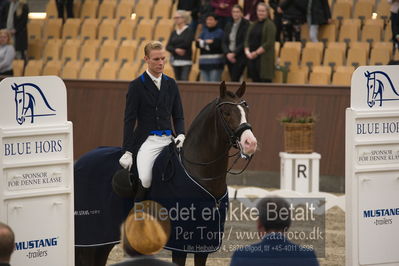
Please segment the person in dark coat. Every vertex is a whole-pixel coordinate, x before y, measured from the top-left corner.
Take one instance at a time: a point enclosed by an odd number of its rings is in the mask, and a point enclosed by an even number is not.
[[[14,40],[14,45],[16,52],[16,59],[26,59],[26,53],[28,45],[28,39],[27,26],[29,10],[28,6],[25,0],[13,0],[5,4],[0,17],[0,29],[8,29],[13,36]]]
[[[276,28],[276,41],[279,42],[281,41],[282,23],[282,11],[279,7],[280,0],[269,0],[269,4],[271,8],[272,8],[274,12],[274,16],[273,20],[275,24]]]
[[[284,41],[301,41],[301,26],[306,20],[306,11],[307,5],[306,1],[302,0],[281,0],[279,5],[278,12],[282,14],[282,29],[283,33]]]
[[[67,18],[72,18],[74,17],[73,10],[73,0],[55,0],[56,2],[58,14],[58,17],[64,20],[64,6],[66,6],[67,16]]]
[[[319,25],[328,24],[326,23],[331,23],[331,14],[329,5],[328,0],[308,0],[307,7],[307,22],[309,26],[309,36],[311,41],[314,42],[318,42],[318,35]]]
[[[243,18],[243,10],[241,6],[235,5],[232,9],[232,13],[233,21],[226,26],[225,30],[224,39],[222,45],[223,51],[226,57],[226,60],[230,75],[232,81],[239,81],[244,71],[246,64],[246,57],[244,51],[244,46],[246,34],[249,26],[249,22]]]
[[[259,3],[257,7],[257,13],[258,21],[250,25],[246,37],[245,46],[244,50],[248,60],[247,64],[248,68],[247,71],[249,76],[253,82],[271,82],[274,76],[275,48],[274,50],[275,42],[275,26],[273,22],[270,18],[269,7],[264,3]]]
[[[170,221],[167,216],[161,215],[162,211],[168,211],[159,204],[153,201],[144,201],[135,205],[121,228],[122,242],[122,246],[125,253],[128,257],[125,261],[112,265],[115,266],[177,266],[176,264],[169,262],[160,260],[155,258],[154,255],[160,251],[168,241],[171,229]]]
[[[309,250],[293,243],[286,238],[284,233],[288,230],[291,223],[290,206],[285,199],[277,197],[265,198],[261,200],[257,206],[259,216],[257,222],[258,233],[262,238],[261,242],[248,246],[242,248],[235,251],[231,260],[231,266],[256,266],[271,265],[294,266],[319,266],[318,262],[313,250]],[[281,213],[288,213],[288,215],[284,215]]]
[[[119,161],[122,167],[130,170],[133,164],[134,157],[137,167],[138,175],[141,185],[139,190],[142,198],[151,185],[152,177],[152,168],[155,160],[164,147],[171,143],[173,130],[171,123],[171,118],[173,118],[174,131],[177,136],[174,140],[178,148],[182,147],[185,138],[183,109],[181,101],[178,87],[174,79],[163,74],[166,57],[163,45],[159,41],[148,42],[144,48],[145,54],[144,58],[149,68],[136,79],[130,83],[127,95],[124,120],[124,130],[123,147],[126,151]]]
[[[190,24],[190,16],[187,11],[183,10],[177,10],[174,16],[175,26],[175,30],[171,34],[165,49],[171,53],[170,61],[174,71],[176,80],[188,80],[192,65],[192,44],[194,40],[194,33],[191,27],[187,26]]]
[[[0,223],[0,266],[10,266],[9,261],[10,263],[11,256],[14,250],[15,246],[15,238],[14,233],[10,226],[1,222]]]

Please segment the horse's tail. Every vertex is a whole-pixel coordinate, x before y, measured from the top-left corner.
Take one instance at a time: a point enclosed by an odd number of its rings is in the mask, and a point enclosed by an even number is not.
[[[48,109],[49,109],[53,111],[57,111],[56,110],[52,108],[48,102],[46,97],[43,93],[41,89],[36,85],[32,83],[25,83],[18,86],[31,86],[35,88],[39,93]]]

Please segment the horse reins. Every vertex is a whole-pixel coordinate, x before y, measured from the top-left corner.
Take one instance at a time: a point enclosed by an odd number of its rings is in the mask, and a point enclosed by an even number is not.
[[[232,130],[228,124],[220,109],[224,104],[237,105],[235,106],[242,105],[246,107],[249,105],[243,100],[237,103],[233,102],[222,102],[217,104],[216,107],[217,113],[222,123],[224,129],[229,138],[229,145],[224,153],[223,153],[215,159],[208,162],[195,162],[191,161],[184,157],[182,150],[181,153],[181,158],[191,164],[202,166],[207,166],[215,163],[222,159],[227,155],[228,159],[232,157],[237,156],[232,164],[226,172],[233,175],[238,175],[245,171],[249,164],[252,159],[252,156],[248,156],[242,153],[242,148],[239,142],[239,140],[243,132],[248,129],[253,130],[250,124],[246,122],[241,124],[236,130]],[[245,166],[241,171],[237,172],[230,172],[231,170],[237,162],[240,157],[244,158],[248,161]],[[228,151],[233,147],[240,150],[232,155],[228,155]],[[219,175],[221,176],[206,178],[199,178],[205,180],[212,180],[217,179],[225,174]]]

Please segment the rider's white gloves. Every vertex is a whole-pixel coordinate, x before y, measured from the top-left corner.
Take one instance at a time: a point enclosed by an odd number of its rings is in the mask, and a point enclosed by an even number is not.
[[[174,140],[175,143],[177,148],[182,148],[185,138],[185,135],[183,134],[179,134]]]
[[[130,172],[130,169],[133,163],[132,153],[128,151],[125,152],[125,153],[119,160],[120,165],[125,169],[128,169]]]

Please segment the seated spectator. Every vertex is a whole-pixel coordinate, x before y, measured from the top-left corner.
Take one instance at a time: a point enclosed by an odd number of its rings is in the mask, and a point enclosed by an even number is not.
[[[328,0],[308,0],[307,18],[307,22],[309,26],[309,36],[311,41],[314,42],[318,42],[318,35],[319,25],[328,24],[326,23],[331,23],[331,14],[329,5]]]
[[[0,265],[3,266],[10,266],[11,253],[12,254],[13,253],[15,246],[15,238],[13,230],[6,224],[0,222]]]
[[[4,29],[3,29],[1,30],[0,31],[0,75],[7,75],[12,76],[13,74],[13,68],[12,64],[15,57],[15,51],[13,46],[11,43],[11,35],[9,31]]]
[[[232,10],[232,14],[233,22],[227,24],[225,31],[224,40],[222,45],[224,54],[226,55],[226,60],[229,71],[230,76],[232,81],[239,81],[244,71],[246,64],[246,57],[244,53],[244,47],[245,37],[249,26],[249,22],[243,18],[243,10],[241,6],[235,5]]]
[[[247,72],[253,82],[271,82],[274,76],[275,52],[274,47],[275,43],[276,31],[274,23],[270,18],[269,7],[264,3],[259,3],[257,7],[257,12],[258,22],[251,24],[248,30],[245,43],[245,53],[248,59],[247,67],[248,66]]]
[[[196,42],[196,46],[200,48],[199,66],[201,73],[201,79],[204,81],[220,81],[224,66],[224,56],[222,48],[223,34],[224,34],[223,30],[217,27],[217,18],[215,14],[208,14],[206,17],[206,27],[204,27],[202,32]]]
[[[169,238],[170,230],[170,221],[168,217],[162,216],[161,208],[164,207],[153,201],[143,201],[136,204],[122,225],[121,232],[122,245],[126,256],[130,256],[126,260],[120,263],[114,264],[114,266],[140,266],[144,265],[165,266],[176,266],[176,264],[169,262],[157,259],[153,256],[163,249]]]
[[[237,4],[238,0],[211,0],[211,4],[214,9],[214,13],[219,17],[217,17],[218,21],[218,25],[221,29],[225,29],[226,24],[232,21],[231,15],[232,7]]]
[[[291,224],[291,215],[276,215],[276,213],[282,214],[283,211],[289,214],[290,207],[288,203],[285,199],[277,197],[265,198],[261,200],[257,206],[259,214],[257,222],[257,228],[259,233],[262,238],[261,242],[237,250],[233,255],[231,262],[231,266],[248,266],[273,265],[296,266],[319,266],[318,262],[314,252],[306,250],[288,240],[284,234],[288,229]]]
[[[191,69],[192,63],[192,43],[194,39],[194,34],[192,28],[187,25],[190,24],[190,16],[188,12],[183,10],[177,10],[174,17],[176,28],[171,34],[168,42],[166,48],[171,54],[171,64],[174,70],[176,80],[188,80]]]
[[[301,41],[301,26],[306,20],[307,1],[301,0],[281,0],[279,5],[278,12],[282,14],[282,27],[284,42],[289,41]]]
[[[6,3],[0,15],[0,29],[6,29],[10,31],[12,40],[16,51],[16,58],[26,60],[26,53],[28,45],[28,39],[27,26],[29,9],[26,0],[13,0]]]

